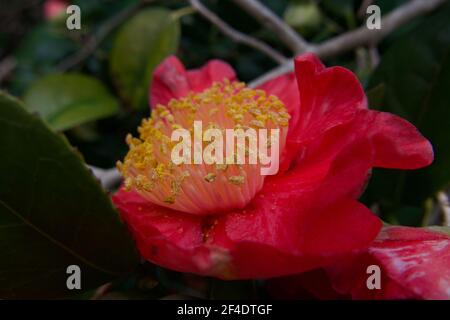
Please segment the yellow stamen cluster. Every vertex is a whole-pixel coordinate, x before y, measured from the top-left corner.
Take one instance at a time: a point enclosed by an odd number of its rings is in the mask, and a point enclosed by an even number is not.
[[[217,128],[221,130],[237,128],[283,128],[287,130],[289,116],[282,102],[275,96],[266,94],[263,90],[255,90],[248,88],[243,83],[226,81],[216,82],[208,89],[200,93],[191,93],[180,99],[172,99],[167,106],[157,105],[153,110],[151,118],[144,119],[138,129],[139,139],[128,135],[126,141],[130,149],[123,162],[118,162],[117,167],[125,179],[125,188],[129,190],[133,189],[145,195],[149,199],[159,203],[173,204],[183,191],[182,183],[187,179],[196,179],[204,184],[217,183],[221,174],[225,177],[224,181],[230,185],[241,186],[245,184],[246,174],[241,165],[234,165],[218,164],[209,166],[190,164],[174,165],[171,160],[171,151],[175,143],[171,141],[172,130],[184,128],[193,133],[193,121],[201,121],[209,128]]]

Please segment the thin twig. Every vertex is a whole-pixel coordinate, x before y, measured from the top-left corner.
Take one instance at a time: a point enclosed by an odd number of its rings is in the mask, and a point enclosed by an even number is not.
[[[306,51],[310,51],[310,45],[294,30],[263,4],[256,0],[232,0],[250,15],[259,21],[263,26],[277,34],[281,42],[282,42],[287,46],[295,53],[301,53]]]
[[[99,28],[97,32],[91,35],[81,49],[61,62],[56,68],[60,71],[66,71],[73,68],[79,64],[83,62],[93,54],[104,39],[114,31],[118,27],[127,20],[134,15],[141,9],[152,2],[154,0],[142,0],[127,7],[111,18]]]
[[[320,58],[324,59],[336,56],[360,46],[370,45],[374,46],[394,30],[417,17],[428,13],[434,10],[448,0],[411,0],[393,11],[382,18],[381,24],[382,28],[378,30],[370,30],[364,25],[357,29],[350,31],[326,41],[314,47],[310,51],[315,52]],[[261,76],[250,83],[251,86],[256,86],[270,79],[293,70],[293,63],[290,61],[283,65],[278,67]]]
[[[260,85],[270,80],[287,73],[292,71],[294,69],[294,65],[293,58],[287,62],[273,69],[259,77],[248,83],[248,86],[252,88],[258,87]]]
[[[257,39],[247,35],[233,28],[222,20],[214,13],[207,8],[198,0],[189,0],[193,8],[201,14],[205,18],[219,29],[223,33],[237,43],[241,43],[258,50],[264,53],[271,58],[276,62],[280,64],[284,63],[288,60],[283,55],[272,48],[263,42]]]
[[[437,193],[437,199],[438,205],[443,215],[444,220],[443,224],[446,226],[450,227],[450,203],[448,195],[444,192],[442,191]]]
[[[93,175],[97,178],[104,189],[108,191],[111,191],[117,187],[120,183],[122,179],[120,174],[116,168],[104,169],[99,168],[91,165],[87,165],[87,167],[91,170]]]

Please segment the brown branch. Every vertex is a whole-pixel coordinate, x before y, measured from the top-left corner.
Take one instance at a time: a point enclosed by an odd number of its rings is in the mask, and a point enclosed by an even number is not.
[[[141,9],[152,2],[154,0],[142,0],[127,7],[121,11],[116,15],[112,17],[104,24],[99,28],[97,32],[91,35],[81,49],[61,62],[56,68],[60,71],[66,71],[73,68],[79,64],[83,62],[93,54],[104,39],[123,23],[138,12]]]
[[[257,0],[232,0],[250,15],[259,21],[263,26],[277,34],[281,42],[282,42],[287,46],[295,53],[301,53],[306,51],[310,51],[310,45],[294,30],[289,26],[269,9]]]
[[[189,0],[193,8],[211,23],[217,27],[221,32],[230,38],[234,41],[246,45],[262,52],[279,64],[285,63],[288,60],[283,55],[272,48],[268,45],[261,41],[257,39],[247,35],[233,28],[222,20],[214,13],[207,8],[198,0]]]
[[[317,46],[316,53],[322,58],[332,57],[362,45],[376,44],[393,31],[406,23],[419,16],[432,11],[448,0],[412,0],[394,10],[383,18],[381,22],[381,29],[370,30],[364,25],[357,29],[343,34],[333,38]]]
[[[434,10],[448,0],[411,0],[393,11],[381,19],[381,29],[370,30],[364,25],[356,29],[335,37],[315,46],[312,46],[310,52],[316,53],[320,58],[324,59],[344,53],[357,47],[366,45],[373,46],[380,42],[386,36],[399,27],[417,17],[428,13]],[[289,72],[293,70],[293,65],[291,61],[272,70],[251,82],[250,86],[256,86],[281,74]]]

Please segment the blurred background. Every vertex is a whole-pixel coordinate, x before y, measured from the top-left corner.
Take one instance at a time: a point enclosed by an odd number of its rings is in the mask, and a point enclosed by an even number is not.
[[[204,12],[194,5],[199,1],[79,0],[68,1],[48,0],[0,0],[0,88],[24,101],[26,108],[40,116],[54,132],[62,133],[89,165],[105,169],[112,168],[118,159],[122,159],[128,149],[123,139],[127,133],[134,133],[142,118],[149,116],[148,93],[152,71],[164,57],[175,53],[188,68],[199,67],[210,59],[222,59],[233,65],[241,81],[250,82],[285,63],[281,59],[293,57],[297,52],[274,30],[260,21],[256,15],[232,0],[203,0],[200,4]],[[328,66],[339,65],[350,69],[358,76],[367,93],[371,108],[395,113],[411,121],[433,144],[437,158],[431,167],[412,172],[375,169],[362,200],[388,223],[415,226],[449,225],[450,211],[447,194],[450,178],[450,5],[447,1],[382,0],[261,0],[262,4],[308,43],[320,44],[365,26],[367,6],[378,5],[384,18],[395,11],[403,22],[378,38],[368,34],[369,39],[330,54],[323,54],[323,60]],[[269,54],[231,36],[222,30],[224,24],[232,30],[258,40],[273,51]],[[65,10],[72,3],[81,9],[81,29],[69,30],[66,25],[69,15]],[[406,9],[409,4],[429,2],[430,6],[409,16]],[[203,285],[189,278],[191,288]],[[211,22],[211,14],[219,19],[220,23]],[[381,30],[390,26],[381,24]],[[250,286],[247,282],[237,286]]]

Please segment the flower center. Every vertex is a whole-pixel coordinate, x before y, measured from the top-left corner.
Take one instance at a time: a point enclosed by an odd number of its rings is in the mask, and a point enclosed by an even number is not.
[[[262,187],[265,177],[260,170],[266,166],[261,162],[250,161],[258,156],[280,155],[285,143],[288,126],[289,115],[281,101],[273,95],[267,96],[263,90],[255,90],[248,88],[243,83],[226,81],[217,82],[201,93],[191,93],[180,99],[172,99],[167,106],[158,105],[153,109],[151,118],[144,119],[138,130],[140,137],[135,138],[128,134],[126,141],[130,149],[123,162],[118,162],[117,167],[125,179],[125,189],[136,191],[150,202],[184,212],[195,214],[212,214],[245,207]],[[179,141],[173,141],[173,132],[183,128],[201,142],[187,145],[195,153],[204,148],[203,156],[205,161],[185,161],[181,163],[173,161],[173,151]],[[212,153],[207,141],[217,143],[223,139],[217,135],[208,140],[205,132],[198,133],[195,127],[200,121],[205,129],[215,129],[214,133],[221,133],[228,138],[223,153],[216,148]],[[274,130],[278,132],[278,141],[263,135],[257,135],[259,144],[254,144],[250,142],[253,133],[260,129],[264,132]],[[233,139],[232,149],[229,153],[229,128],[240,133],[230,137]],[[274,142],[277,144],[278,153],[275,152]],[[184,160],[190,160],[189,156],[184,155]],[[260,147],[258,151],[253,150],[255,146]],[[266,152],[261,151],[265,146]]]

